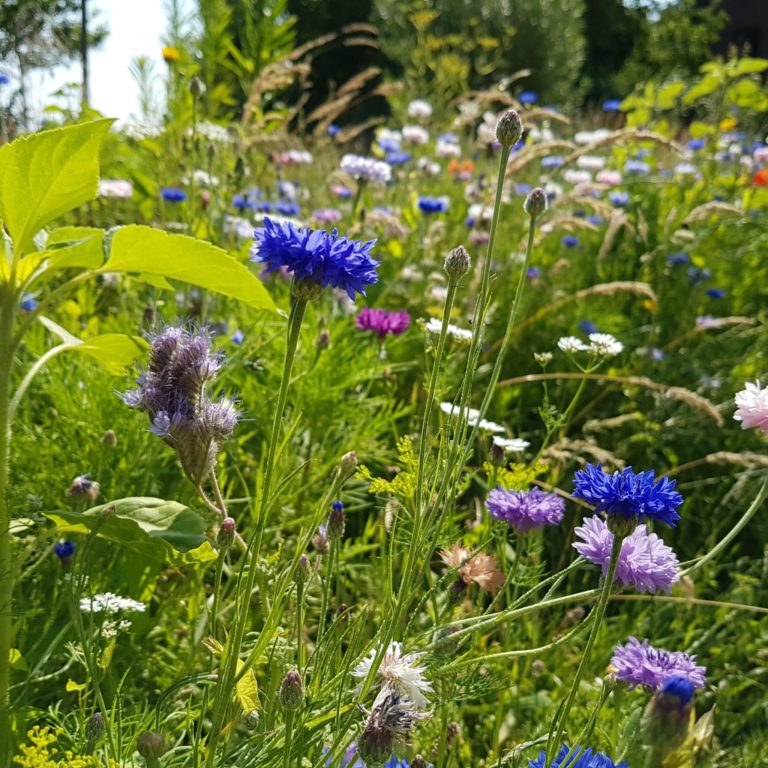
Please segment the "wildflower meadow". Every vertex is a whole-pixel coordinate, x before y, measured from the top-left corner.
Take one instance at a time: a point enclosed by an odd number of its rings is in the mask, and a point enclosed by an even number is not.
[[[262,59],[238,58],[237,39],[183,31],[171,15],[160,111],[120,122],[84,106],[53,110],[53,122],[24,130],[11,112],[12,73],[0,78],[0,493],[0,768],[94,767],[201,768],[729,768],[768,765],[768,98],[768,60],[742,52],[709,59],[690,73],[651,77],[596,103],[537,85],[535,69],[510,71],[490,43],[454,55],[485,77],[481,84],[430,64],[454,49],[415,5],[408,19],[420,42],[404,56],[401,77],[382,78],[361,67],[317,97],[315,67],[325,46],[377,36],[368,24],[300,45],[283,2],[280,11],[242,35],[260,34]]]

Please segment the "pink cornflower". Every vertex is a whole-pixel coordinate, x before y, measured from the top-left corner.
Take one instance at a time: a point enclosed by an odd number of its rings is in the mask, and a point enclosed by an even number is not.
[[[356,327],[365,330],[370,330],[375,332],[379,338],[383,338],[388,334],[399,335],[405,331],[408,327],[410,322],[410,318],[407,311],[390,312],[385,310],[374,308],[363,308],[356,318]]]
[[[735,401],[737,408],[734,414],[734,419],[741,422],[742,429],[758,428],[761,432],[768,433],[768,388],[761,388],[760,381],[753,383],[749,382],[745,383],[745,389],[735,394]]]

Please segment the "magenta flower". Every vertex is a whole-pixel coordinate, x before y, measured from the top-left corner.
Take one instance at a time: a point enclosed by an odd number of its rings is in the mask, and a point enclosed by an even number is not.
[[[631,636],[624,647],[620,644],[616,646],[611,662],[617,680],[628,683],[630,688],[642,685],[653,690],[659,689],[670,676],[686,679],[696,688],[704,688],[706,668],[695,663],[696,657],[682,652],[675,652],[653,648],[647,639],[641,642]]]
[[[641,592],[653,592],[660,590],[669,593],[673,584],[680,580],[679,562],[673,550],[669,547],[654,533],[648,533],[645,525],[638,525],[634,532],[623,540],[616,573],[615,580],[625,586],[631,586]],[[575,529],[575,535],[581,539],[572,545],[584,558],[601,567],[604,577],[608,572],[611,552],[615,535],[610,531],[606,522],[597,516],[583,518],[583,525]]]
[[[734,414],[734,419],[741,422],[742,429],[757,428],[764,433],[768,433],[768,388],[761,388],[760,381],[753,383],[749,382],[745,383],[745,389],[734,395],[737,408]]]
[[[407,329],[410,323],[410,318],[407,311],[390,312],[385,310],[374,308],[363,308],[357,316],[355,323],[357,327],[363,330],[370,330],[375,332],[379,338],[383,338],[388,334],[395,336],[399,335]]]

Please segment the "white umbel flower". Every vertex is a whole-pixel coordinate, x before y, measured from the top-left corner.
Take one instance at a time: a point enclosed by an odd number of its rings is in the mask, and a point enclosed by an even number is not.
[[[568,353],[583,352],[588,350],[587,345],[582,341],[576,337],[572,336],[567,336],[559,339],[556,346],[562,351]]]
[[[110,592],[95,594],[89,598],[88,597],[80,599],[80,609],[82,612],[115,614],[121,612],[137,612],[141,613],[145,612],[146,608],[145,604],[129,598],[125,598]]]
[[[624,349],[623,344],[610,334],[600,333],[593,333],[588,336],[590,342],[589,351],[594,353],[603,357],[613,357],[621,353]]]
[[[492,439],[494,445],[501,449],[506,453],[522,453],[530,446],[530,442],[520,438],[507,438],[494,435]]]
[[[417,708],[424,708],[429,702],[424,694],[432,691],[432,685],[422,676],[426,668],[418,663],[425,653],[415,653],[403,654],[401,642],[392,641],[387,650],[376,673],[376,677],[383,681],[382,688],[377,701],[388,693],[393,692],[412,701]],[[362,680],[367,678],[378,653],[377,649],[372,649],[367,657],[354,668],[351,675]]]
[[[453,324],[449,323],[447,327],[447,334],[458,341],[467,343],[471,341],[473,333],[469,330],[461,328]],[[440,334],[442,327],[442,320],[435,318],[430,318],[425,324],[425,328],[428,333],[435,334]]]
[[[476,427],[481,430],[493,433],[503,433],[506,428],[494,422],[480,418],[480,411],[474,408],[468,407],[464,412],[469,426]],[[462,413],[460,407],[450,402],[442,402],[439,407],[442,412],[450,416],[458,416]]]

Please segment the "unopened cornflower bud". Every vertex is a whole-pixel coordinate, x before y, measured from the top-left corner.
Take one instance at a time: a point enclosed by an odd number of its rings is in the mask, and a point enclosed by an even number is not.
[[[535,187],[526,197],[523,206],[525,213],[534,218],[538,217],[547,210],[547,197],[545,191],[539,187]]]
[[[546,668],[545,663],[540,659],[535,659],[531,666],[531,672],[534,677],[539,677],[545,672]]]
[[[98,711],[93,713],[86,723],[85,728],[85,733],[87,742],[86,749],[86,754],[92,754],[98,740],[104,732],[104,722],[101,712]]]
[[[454,721],[448,725],[446,733],[446,743],[451,744],[459,735],[461,731],[461,727],[459,723]]]
[[[200,98],[206,92],[206,87],[202,80],[198,76],[193,76],[190,81],[189,85],[189,89],[192,96],[196,99]]]
[[[227,517],[221,522],[217,536],[217,545],[223,550],[229,549],[234,541],[236,533],[236,523],[234,519],[230,517]]]
[[[342,456],[339,462],[339,467],[340,479],[346,479],[354,473],[357,467],[357,458],[355,450],[346,453]]]
[[[514,146],[521,139],[523,129],[521,117],[516,110],[510,109],[505,112],[498,121],[496,129],[496,137],[500,144],[507,147]]]
[[[427,764],[425,759],[421,754],[417,754],[411,762],[411,768],[427,768]]]
[[[102,446],[105,450],[111,450],[116,446],[117,440],[115,432],[110,429],[104,432],[101,442]]]
[[[331,344],[331,337],[329,331],[326,329],[324,329],[319,332],[317,337],[314,343],[315,347],[319,350],[324,350],[330,348]]]
[[[469,271],[471,264],[471,259],[469,253],[462,244],[451,250],[445,260],[444,266],[445,271],[451,281],[456,282]]]
[[[327,555],[330,551],[330,547],[328,541],[327,527],[324,525],[320,525],[317,534],[312,538],[312,543],[316,551],[321,555]]]
[[[499,468],[505,466],[506,462],[504,450],[494,442],[489,449],[489,457],[492,465]]]
[[[311,567],[309,559],[306,554],[302,554],[299,559],[294,578],[297,585],[302,586],[309,581],[311,574]]]
[[[165,741],[162,735],[158,733],[149,731],[144,731],[138,738],[137,745],[137,749],[140,755],[148,761],[155,761],[165,753],[166,749]]]
[[[282,707],[286,710],[292,711],[297,709],[301,706],[304,696],[304,690],[302,678],[298,670],[294,668],[286,674],[281,684],[278,694],[279,701]]]
[[[689,732],[691,711],[693,706],[694,686],[686,677],[668,677],[647,706],[640,725],[640,731],[643,745],[662,759],[684,742]],[[662,763],[653,761],[654,765]]]
[[[345,526],[344,506],[341,501],[335,501],[332,505],[327,524],[328,537],[332,540],[340,539],[343,535]]]
[[[456,603],[462,598],[465,593],[467,586],[466,582],[461,577],[451,584],[448,590],[448,596],[451,601]]]

